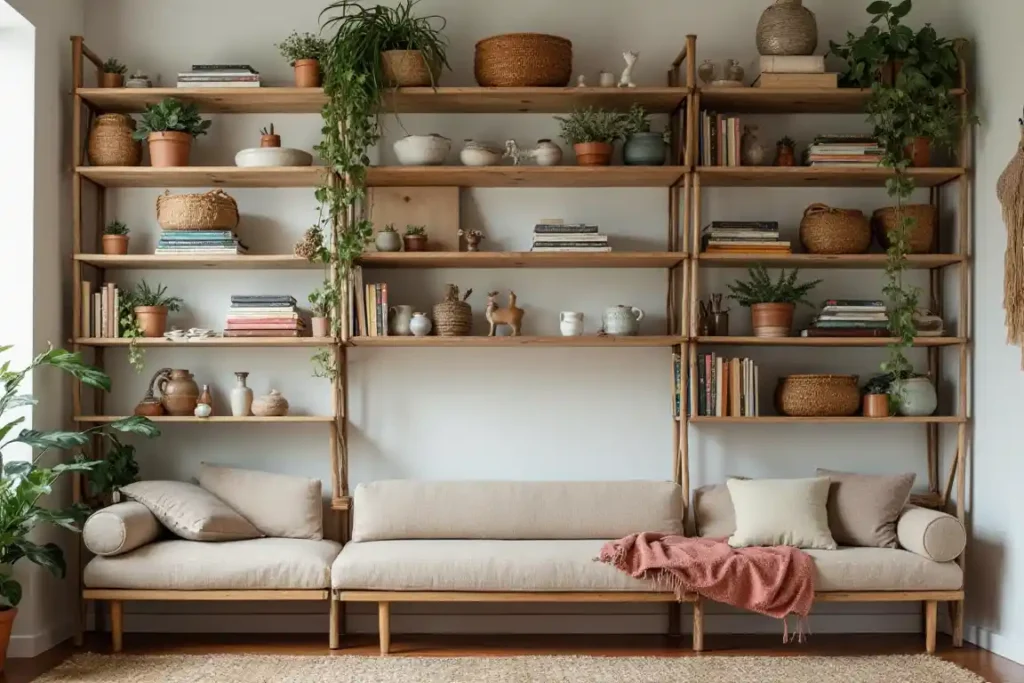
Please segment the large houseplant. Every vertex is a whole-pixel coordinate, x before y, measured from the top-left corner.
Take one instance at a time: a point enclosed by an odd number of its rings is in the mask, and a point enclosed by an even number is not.
[[[813,305],[806,299],[809,292],[823,281],[819,279],[803,283],[796,283],[800,272],[797,268],[787,274],[786,269],[780,269],[778,280],[773,281],[762,264],[748,269],[749,281],[739,281],[728,285],[731,292],[729,297],[737,301],[740,305],[751,309],[753,330],[756,337],[768,338],[785,337],[790,336],[796,304]]]
[[[133,134],[134,139],[148,142],[152,167],[175,167],[188,165],[193,138],[205,135],[212,122],[201,118],[198,108],[195,104],[186,104],[174,98],[165,98],[161,102],[149,106],[143,114],[137,129]]]

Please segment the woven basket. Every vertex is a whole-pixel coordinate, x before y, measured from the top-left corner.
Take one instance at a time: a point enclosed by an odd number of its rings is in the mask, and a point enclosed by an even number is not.
[[[469,336],[472,326],[472,310],[470,305],[459,298],[459,288],[449,283],[444,301],[433,306],[434,330],[438,336]],[[471,294],[472,290],[467,290],[466,297]]]
[[[236,201],[222,190],[217,189],[204,193],[172,195],[167,191],[162,195],[158,196],[156,204],[158,222],[164,230],[175,231],[220,230],[232,230],[238,225],[239,215]]]
[[[792,375],[780,378],[776,392],[776,407],[781,415],[800,417],[842,417],[855,415],[860,408],[861,398],[857,375]]]
[[[440,76],[440,65],[436,65],[433,69],[429,69],[422,52],[418,50],[389,50],[381,53],[383,74],[389,87],[425,87],[437,84]]]
[[[916,254],[932,252],[938,221],[938,214],[935,207],[929,204],[904,205],[902,211],[904,216],[911,218],[916,222],[909,235],[909,244],[910,252]],[[877,241],[886,250],[889,245],[887,234],[898,226],[896,207],[889,207],[876,210],[872,217],[872,224]]]
[[[871,227],[868,219],[861,211],[855,210],[833,208],[817,202],[806,209],[800,226],[800,239],[806,251],[813,254],[857,254],[866,252],[871,245]]]
[[[88,138],[87,152],[90,163],[94,166],[136,166],[140,164],[142,156],[142,143],[131,138],[137,127],[132,117],[121,114],[104,114],[97,117],[90,130]]]
[[[479,85],[485,87],[566,87],[572,75],[572,43],[567,39],[551,35],[531,33],[517,33],[493,36],[477,42],[475,50],[475,76]]]
[[[757,28],[756,39],[758,50],[761,55],[812,55],[818,44],[818,31],[815,14],[802,6],[802,0],[776,0],[775,4],[766,9],[762,15]]]

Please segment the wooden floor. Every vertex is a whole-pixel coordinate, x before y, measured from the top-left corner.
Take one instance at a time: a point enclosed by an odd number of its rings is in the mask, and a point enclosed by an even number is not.
[[[511,656],[534,655],[655,656],[755,656],[919,654],[923,652],[922,638],[914,635],[812,635],[806,644],[783,645],[778,636],[707,636],[709,651],[702,655],[695,655],[690,651],[688,638],[677,640],[656,636],[403,636],[399,634],[392,643],[392,656]],[[193,635],[127,634],[124,651],[129,654],[186,654],[239,653],[303,655],[356,655],[379,656],[377,639],[372,636],[351,637],[344,648],[333,653],[327,648],[326,636],[302,635]],[[970,646],[954,650],[947,637],[940,635],[938,656],[977,673],[990,683],[1021,683],[1024,679],[1024,667],[987,651]],[[17,659],[8,661],[6,675],[0,677],[4,683],[28,683],[57,665],[76,651],[68,643],[32,659]],[[87,649],[96,652],[109,652],[109,639],[97,636],[89,639]]]

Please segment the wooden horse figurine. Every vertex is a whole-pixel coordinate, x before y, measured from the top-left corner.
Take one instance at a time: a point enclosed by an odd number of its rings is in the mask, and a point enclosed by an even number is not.
[[[508,325],[511,329],[511,336],[520,336],[521,326],[524,310],[516,306],[516,294],[510,291],[509,298],[509,304],[507,308],[498,308],[496,301],[499,292],[488,292],[488,299],[486,309],[486,318],[490,325],[489,336],[495,336],[496,326],[500,324]]]

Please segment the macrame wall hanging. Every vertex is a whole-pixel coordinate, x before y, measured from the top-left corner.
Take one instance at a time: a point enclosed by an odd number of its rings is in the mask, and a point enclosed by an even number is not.
[[[999,179],[997,186],[997,197],[1002,206],[1002,211],[1007,233],[1007,245],[1005,255],[1004,293],[1004,304],[1008,343],[1020,347],[1022,351],[1022,369],[1024,369],[1024,118],[1019,119],[1022,137],[1016,154]]]

